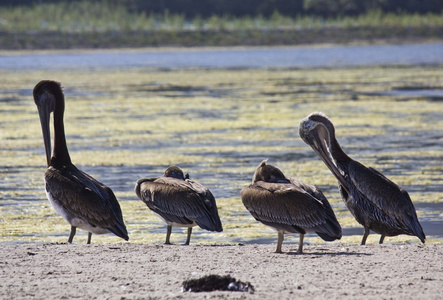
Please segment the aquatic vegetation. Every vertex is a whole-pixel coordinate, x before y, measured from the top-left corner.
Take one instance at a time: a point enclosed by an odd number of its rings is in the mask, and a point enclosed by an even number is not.
[[[250,183],[256,166],[266,158],[288,175],[319,186],[328,198],[344,230],[358,227],[356,235],[344,236],[341,242],[359,243],[363,231],[344,206],[337,189],[336,179],[298,135],[298,122],[312,111],[323,111],[332,119],[336,127],[338,140],[351,157],[382,172],[409,192],[414,203],[443,203],[443,143],[441,102],[422,96],[379,94],[400,87],[426,87],[438,89],[443,88],[443,74],[440,66],[394,67],[373,67],[293,69],[168,69],[138,68],[119,70],[54,70],[50,73],[42,71],[0,71],[0,158],[0,243],[51,242],[66,242],[69,227],[47,202],[43,188],[45,165],[43,142],[37,111],[32,100],[32,88],[41,78],[59,80],[65,88],[66,100],[65,129],[72,160],[77,166],[112,188],[120,201],[131,242],[142,243],[163,243],[165,226],[133,193],[135,181],[141,177],[159,177],[168,165],[177,164],[194,178],[209,188],[216,198],[225,232],[211,234],[196,228],[192,243],[238,243],[275,241],[275,232],[253,220],[241,203],[240,190]],[[438,210],[418,210],[419,219],[433,220],[442,214]],[[186,235],[185,229],[174,228],[173,243],[183,243]],[[121,242],[118,238],[111,236],[95,236],[93,242]],[[417,242],[412,236],[388,238],[386,242]],[[87,234],[79,230],[74,242],[85,243]],[[306,243],[322,243],[317,237],[307,235]],[[288,243],[298,243],[298,235],[288,235]],[[376,243],[379,237],[371,234],[367,242]],[[427,242],[442,242],[430,236]]]

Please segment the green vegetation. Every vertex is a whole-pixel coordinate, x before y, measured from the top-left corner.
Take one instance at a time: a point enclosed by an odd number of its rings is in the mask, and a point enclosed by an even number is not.
[[[378,10],[388,13],[392,12],[399,13],[403,12],[410,13],[418,13],[422,14],[432,12],[441,12],[443,9],[443,2],[436,0],[368,0],[364,1],[358,0],[244,0],[240,1],[236,0],[207,0],[203,1],[199,0],[100,0],[101,3],[111,3],[115,5],[125,6],[128,10],[132,11],[143,12],[147,14],[153,13],[162,14],[165,12],[184,15],[188,20],[198,16],[205,18],[213,16],[233,16],[237,17],[252,16],[264,16],[268,17],[277,12],[283,15],[292,17],[309,15],[322,16],[336,16],[361,15],[373,10]],[[74,0],[70,1],[62,0],[2,0],[0,6],[25,6],[38,5],[44,3],[78,2],[83,0]]]
[[[373,10],[359,16],[339,16],[335,17],[305,16],[292,17],[283,15],[276,11],[268,17],[256,16],[231,17],[214,15],[206,18],[196,17],[189,19],[182,14],[171,14],[166,11],[161,14],[129,11],[125,5],[108,2],[100,2],[81,1],[75,2],[50,3],[31,6],[2,7],[0,11],[0,49],[25,49],[113,47],[174,46],[218,46],[241,45],[281,45],[311,43],[345,43],[371,40],[434,39],[440,39],[443,35],[443,13],[407,14],[384,13],[380,10]]]
[[[436,26],[443,26],[443,14],[428,13],[423,15],[415,14],[406,14],[384,13],[380,11],[371,11],[366,14],[358,16],[347,16],[331,18],[325,18],[317,16],[288,17],[275,12],[269,17],[259,16],[255,17],[247,16],[243,17],[213,16],[205,19],[197,17],[192,19],[186,19],[184,15],[164,13],[160,14],[131,13],[122,5],[115,5],[105,2],[97,2],[84,1],[53,4],[44,4],[27,7],[22,6],[5,8],[0,9],[0,30],[17,32],[26,31],[51,31],[67,33],[90,32],[125,31],[194,31],[217,30],[288,29],[294,30],[316,28],[339,27],[343,28],[352,27],[388,27],[407,26],[416,27],[425,26],[429,27]]]

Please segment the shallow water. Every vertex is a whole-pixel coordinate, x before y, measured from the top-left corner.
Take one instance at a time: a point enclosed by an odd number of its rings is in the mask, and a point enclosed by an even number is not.
[[[438,64],[443,64],[443,43],[430,43],[426,44],[386,45],[340,46],[296,47],[231,48],[219,49],[215,48],[201,49],[201,48],[149,50],[133,51],[129,50],[113,51],[98,51],[77,53],[73,52],[63,53],[29,53],[6,55],[0,55],[0,68],[9,70],[38,69],[42,70],[68,68],[88,69],[103,68],[121,68],[146,67],[169,68],[198,67],[231,68],[297,67],[323,67],[328,66],[333,67],[354,66]]]
[[[160,176],[169,164],[177,164],[194,179],[207,186],[216,197],[224,229],[224,233],[212,233],[196,228],[190,243],[275,243],[276,233],[255,221],[244,208],[239,197],[240,190],[248,184],[258,163],[264,159],[280,168],[285,174],[319,186],[330,200],[344,231],[342,242],[359,243],[363,229],[354,220],[339,197],[335,179],[313,151],[298,137],[298,122],[309,113],[320,110],[328,114],[336,126],[338,140],[350,156],[369,166],[375,167],[408,191],[415,205],[429,243],[440,243],[443,239],[443,112],[440,93],[443,89],[443,70],[435,61],[427,65],[416,65],[414,59],[402,66],[360,66],[331,68],[331,64],[300,69],[252,66],[256,69],[199,68],[195,67],[154,68],[145,66],[131,67],[104,58],[106,66],[83,63],[63,70],[55,58],[55,66],[43,63],[51,57],[46,55],[45,60],[32,64],[32,59],[16,64],[12,73],[6,65],[0,68],[0,243],[65,242],[69,234],[69,225],[50,208],[43,190],[43,174],[46,168],[41,131],[36,108],[32,100],[32,89],[41,78],[62,81],[66,96],[65,128],[72,160],[80,168],[111,187],[119,198],[132,242],[163,243],[166,227],[133,193],[134,182],[139,178]],[[185,239],[184,229],[173,229],[172,242],[183,243]],[[416,237],[401,236],[388,239],[384,242],[418,242]],[[119,242],[118,238],[110,236],[93,236],[93,242]],[[305,241],[313,243],[324,242],[315,235],[309,235]],[[75,242],[86,242],[86,233],[79,231]],[[298,236],[287,237],[286,243],[298,243]],[[368,242],[377,243],[379,236],[372,234]],[[135,52],[133,60],[140,59]]]

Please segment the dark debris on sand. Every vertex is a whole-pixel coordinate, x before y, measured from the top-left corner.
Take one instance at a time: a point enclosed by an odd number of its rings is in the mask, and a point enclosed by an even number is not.
[[[182,286],[182,290],[188,292],[198,292],[221,291],[234,291],[247,292],[254,293],[254,287],[248,282],[243,282],[239,281],[232,277],[228,275],[224,276],[214,275],[208,275],[198,279],[184,280]]]

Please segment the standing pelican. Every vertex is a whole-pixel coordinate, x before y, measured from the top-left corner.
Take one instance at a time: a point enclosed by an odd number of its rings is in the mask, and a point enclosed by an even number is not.
[[[128,241],[128,234],[122,218],[122,213],[118,202],[111,189],[75,167],[71,162],[66,143],[63,118],[64,112],[64,95],[60,83],[47,80],[38,82],[33,91],[33,97],[38,109],[43,135],[48,168],[45,173],[45,182],[47,197],[54,208],[71,226],[71,232],[67,243],[72,243],[77,227],[84,230],[88,231],[88,239],[86,243],[90,244],[92,233],[97,234],[112,233]],[[50,130],[49,125],[52,111],[54,115],[54,146],[51,158]]]
[[[322,113],[314,112],[301,121],[299,128],[301,138],[314,149],[338,180],[339,190],[346,205],[357,221],[364,226],[364,235],[360,244],[365,245],[370,229],[382,235],[378,243],[382,244],[385,236],[393,236],[404,234],[416,236],[424,243],[425,235],[417,217],[415,209],[408,193],[373,168],[368,168],[354,160],[344,153],[335,137],[335,129],[331,121]]]
[[[158,178],[146,178],[138,180],[135,186],[135,192],[140,199],[156,214],[167,224],[167,232],[165,244],[170,244],[170,238],[172,226],[183,227],[187,227],[188,229],[185,245],[189,245],[192,231],[192,227],[197,225],[203,229],[220,232],[223,231],[222,225],[219,217],[215,199],[211,192],[200,184],[184,176],[183,171],[177,166],[170,166],[166,170],[163,176]]]
[[[324,241],[332,241],[336,239],[340,239],[342,235],[342,230],[328,201],[320,190],[315,187],[304,183],[294,178],[286,178],[282,172],[277,168],[271,165],[267,165],[265,160],[259,164],[253,177],[252,183],[241,191],[242,202],[247,209],[256,220],[278,231],[278,240],[276,253],[282,253],[281,249],[284,238],[284,234],[291,233],[300,233],[300,239],[298,251],[301,254],[303,250],[303,241],[305,232],[316,232]]]

